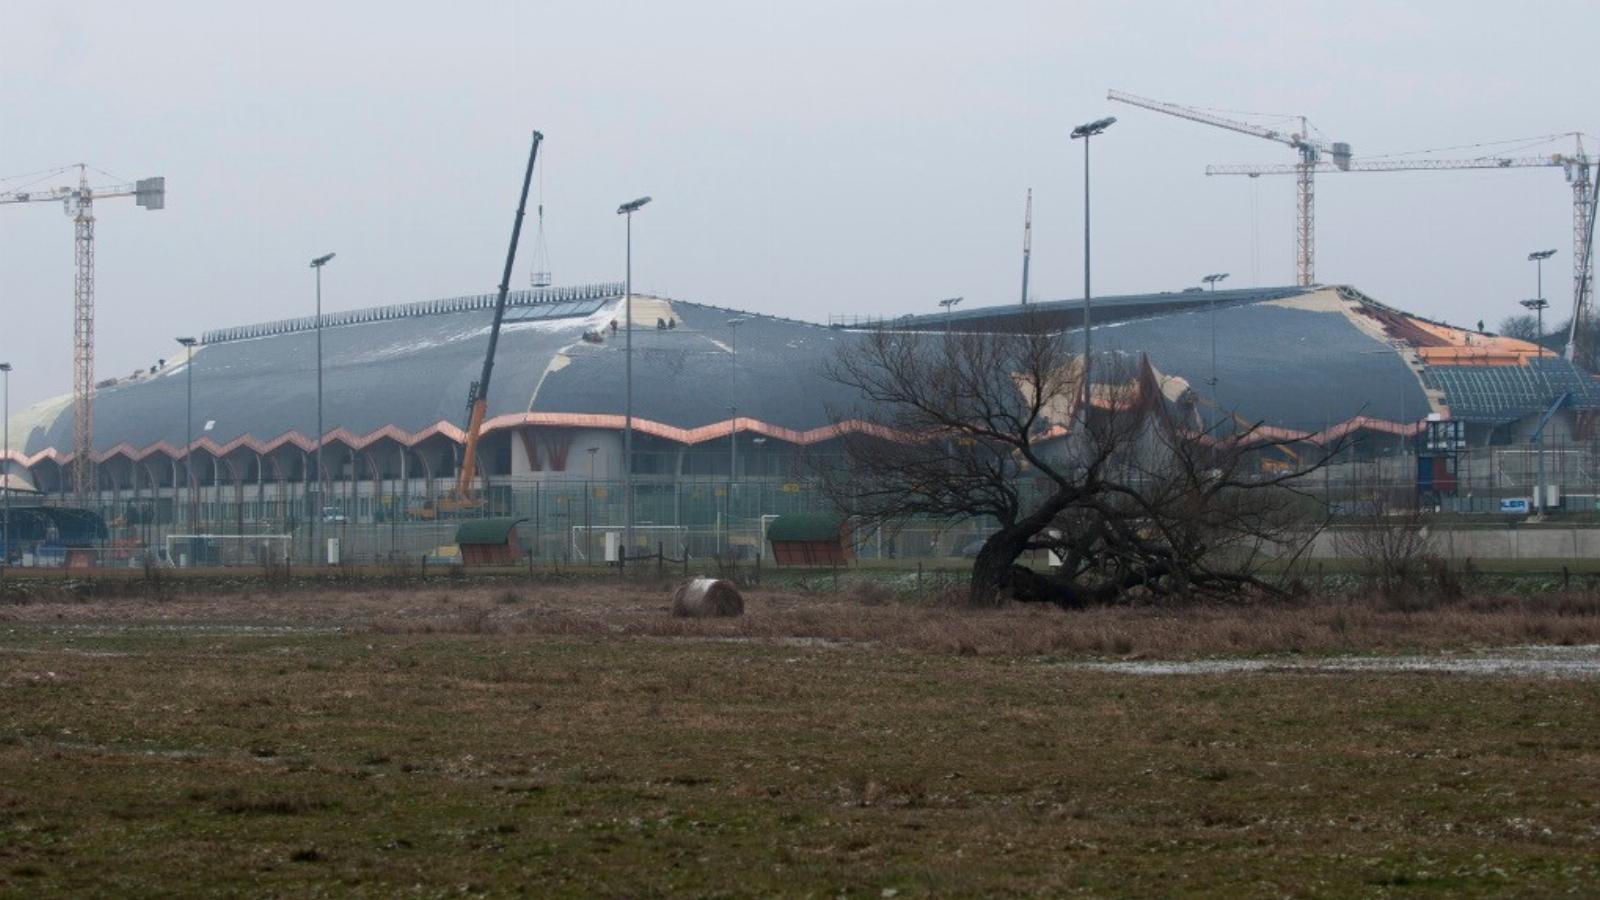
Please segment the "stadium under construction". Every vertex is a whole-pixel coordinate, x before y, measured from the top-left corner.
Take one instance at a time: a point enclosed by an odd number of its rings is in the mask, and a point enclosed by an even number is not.
[[[216,329],[185,353],[152,352],[152,364],[96,388],[92,497],[73,500],[73,413],[69,398],[40,403],[13,416],[7,482],[17,505],[89,505],[106,517],[113,545],[149,544],[170,533],[290,534],[306,555],[317,527],[348,535],[347,554],[424,553],[441,543],[442,501],[462,463],[463,405],[484,353],[495,296],[479,295],[331,313],[322,318],[324,408],[323,471],[316,471],[317,320],[303,318]],[[1499,500],[1533,496],[1539,457],[1547,456],[1548,506],[1594,509],[1600,384],[1574,364],[1532,343],[1422,319],[1344,286],[1313,286],[1111,296],[1093,301],[1094,352],[1140,359],[1169,404],[1206,423],[1225,415],[1306,447],[1352,437],[1349,450],[1321,476],[1331,494],[1342,485],[1382,483],[1461,511],[1499,512]],[[1081,300],[972,308],[890,320],[813,323],[639,294],[632,300],[634,478],[643,541],[669,533],[679,548],[761,547],[760,528],[777,513],[819,508],[823,501],[805,480],[805,455],[830,452],[862,401],[826,377],[824,364],[868,328],[998,332],[1042,322],[1066,335],[1082,332]],[[484,427],[478,485],[494,511],[530,519],[539,535],[527,542],[539,555],[591,554],[589,545],[575,551],[571,531],[620,524],[625,413],[623,285],[599,284],[511,293]],[[891,552],[952,552],[956,538],[935,538]]]

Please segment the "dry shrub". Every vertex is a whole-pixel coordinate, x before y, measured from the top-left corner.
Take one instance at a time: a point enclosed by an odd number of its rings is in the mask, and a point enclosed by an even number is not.
[[[1433,598],[1434,590],[1403,603],[1372,592],[1355,596],[1311,594],[1291,602],[1226,603],[1197,601],[1091,608],[1075,611],[1025,604],[973,610],[957,588],[947,602],[876,602],[877,593],[860,595],[860,584],[846,583],[838,593],[750,589],[742,593],[743,616],[684,618],[667,615],[670,603],[664,594],[633,582],[591,579],[528,586],[487,583],[427,589],[350,590],[331,584],[277,594],[262,589],[212,594],[186,590],[174,604],[154,604],[144,595],[79,597],[57,585],[30,584],[30,594],[0,608],[7,623],[179,624],[224,629],[265,625],[402,635],[428,633],[473,636],[531,635],[555,638],[773,642],[820,650],[852,645],[947,655],[1073,657],[1183,657],[1285,653],[1405,652],[1539,643],[1572,644],[1600,643],[1600,591],[1559,591],[1559,575],[1545,592],[1479,591],[1451,600]],[[500,599],[510,592],[523,598],[514,605]]]
[[[1394,508],[1381,497],[1372,499],[1370,514],[1363,516],[1352,526],[1335,532],[1335,545],[1341,555],[1358,560],[1363,573],[1385,597],[1405,602],[1424,591],[1427,573],[1443,563],[1431,535],[1427,514],[1416,508]]]
[[[880,582],[870,581],[862,581],[852,585],[847,596],[850,601],[863,606],[883,606],[895,600],[895,592],[888,586]]]

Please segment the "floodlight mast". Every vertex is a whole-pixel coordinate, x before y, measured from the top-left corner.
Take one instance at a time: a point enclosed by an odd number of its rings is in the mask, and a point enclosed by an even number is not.
[[[945,310],[945,329],[947,335],[950,330],[950,316],[955,306],[963,302],[964,298],[960,296],[942,299],[937,303]]]
[[[1520,305],[1536,313],[1536,344],[1538,348],[1538,355],[1542,357],[1546,354],[1543,342],[1544,335],[1542,323],[1542,313],[1549,305],[1548,301],[1541,297],[1537,297],[1519,301]]]
[[[314,561],[318,556],[317,541],[319,523],[323,517],[324,500],[322,487],[325,482],[324,469],[323,349],[322,330],[323,324],[321,278],[323,267],[335,257],[336,253],[331,252],[312,259],[309,266],[315,271],[316,396],[316,457],[317,501],[313,509],[314,514],[310,526],[310,533]]]
[[[476,474],[476,456],[482,428],[497,346],[503,320],[516,251],[526,210],[526,204],[540,144],[543,138],[542,133],[536,130],[532,132],[531,146],[497,297],[488,345],[480,377],[469,389],[469,417],[462,463],[454,499],[459,508],[482,505],[472,498],[472,483]]]
[[[1084,347],[1082,371],[1083,390],[1082,408],[1086,424],[1092,399],[1091,370],[1091,246],[1090,187],[1090,159],[1089,146],[1091,137],[1102,133],[1118,120],[1114,117],[1107,117],[1075,127],[1069,136],[1072,140],[1084,140],[1084,288],[1083,311]]]
[[[1216,403],[1215,390],[1218,381],[1217,372],[1217,335],[1216,302],[1213,295],[1210,302],[1211,352],[1211,371],[1209,383],[1213,390],[1213,402]],[[1228,278],[1230,273],[1212,273],[1203,277],[1201,281],[1210,287],[1209,293],[1214,294],[1218,283]]]
[[[624,284],[625,334],[625,410],[624,433],[624,532],[623,565],[633,542],[634,509],[633,502],[632,442],[633,430],[632,357],[632,299],[631,276],[631,215],[653,200],[649,195],[620,205],[616,213],[625,217],[625,280]]]

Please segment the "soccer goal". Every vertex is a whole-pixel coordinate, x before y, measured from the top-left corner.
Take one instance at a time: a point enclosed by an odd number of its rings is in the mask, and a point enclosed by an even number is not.
[[[588,562],[615,562],[623,544],[626,530],[624,526],[571,526],[571,559]],[[633,527],[634,544],[629,554],[630,558],[654,555],[659,547],[666,556],[680,559],[684,557],[688,541],[688,528],[684,526],[637,525]]]
[[[293,548],[293,536],[284,534],[228,535],[195,534],[191,535],[168,535],[165,540],[165,563],[181,567],[200,566],[236,567],[241,566],[263,566],[271,564],[283,564],[289,561]]]

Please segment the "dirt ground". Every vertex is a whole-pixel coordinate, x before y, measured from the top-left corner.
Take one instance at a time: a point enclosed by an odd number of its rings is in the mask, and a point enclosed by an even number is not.
[[[0,605],[0,895],[275,895],[838,896],[1009,895],[1174,896],[1583,895],[1600,882],[1600,681],[1580,674],[1420,665],[1445,660],[1519,658],[1534,653],[1594,660],[1600,629],[1595,598],[1575,594],[1423,604],[1347,598],[1248,608],[966,610],[949,597],[904,595],[868,585],[832,592],[750,591],[742,619],[691,622],[670,617],[670,584],[507,584],[403,589],[253,591],[84,599],[62,590]]]

